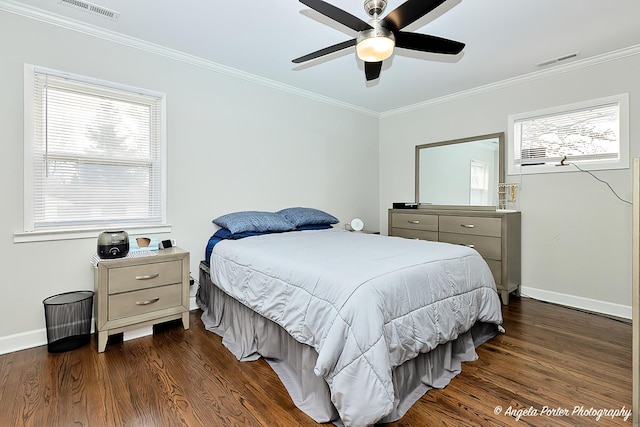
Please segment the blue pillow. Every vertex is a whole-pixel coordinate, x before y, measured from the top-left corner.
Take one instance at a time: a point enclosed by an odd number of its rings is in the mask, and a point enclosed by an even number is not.
[[[294,230],[295,226],[281,215],[272,212],[252,211],[240,211],[221,216],[213,220],[213,223],[220,227],[228,230],[233,234],[252,231],[254,232],[279,231],[287,231]]]
[[[244,232],[233,234],[228,230],[223,228],[216,231],[210,238],[207,244],[205,251],[205,261],[209,264],[210,257],[214,246],[221,241],[230,239],[235,240],[247,237],[268,234],[271,232]]]
[[[282,215],[297,228],[308,225],[327,224],[335,224],[339,222],[337,218],[323,211],[314,208],[297,207],[289,208],[278,211],[278,213]]]
[[[311,230],[320,230],[333,228],[334,227],[330,224],[311,224],[307,225],[304,225],[296,228],[296,230],[300,231]]]
[[[222,228],[215,232],[213,236],[221,239],[228,239],[235,240],[247,237],[268,234],[272,232],[266,232],[248,231],[237,233],[231,233],[228,229]]]

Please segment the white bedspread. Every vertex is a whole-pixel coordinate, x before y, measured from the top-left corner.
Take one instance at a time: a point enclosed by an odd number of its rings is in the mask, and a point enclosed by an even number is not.
[[[475,250],[462,246],[351,232],[333,228],[328,230],[281,233],[220,242],[214,247],[210,261],[212,281],[227,293],[262,315],[283,327],[296,339],[315,348],[319,355],[315,369],[315,374],[324,378],[330,387],[332,400],[345,426],[370,426],[393,409],[394,395],[391,374],[392,368],[465,332],[477,321],[502,324],[501,307],[492,275],[486,263]]]

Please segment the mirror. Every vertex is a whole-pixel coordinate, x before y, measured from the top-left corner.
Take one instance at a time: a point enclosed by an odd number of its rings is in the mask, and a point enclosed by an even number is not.
[[[416,175],[415,188],[416,203],[420,206],[435,206],[439,207],[452,206],[474,207],[487,209],[498,207],[498,184],[504,181],[504,133],[492,134],[460,139],[420,145],[416,146],[415,157],[415,171]]]

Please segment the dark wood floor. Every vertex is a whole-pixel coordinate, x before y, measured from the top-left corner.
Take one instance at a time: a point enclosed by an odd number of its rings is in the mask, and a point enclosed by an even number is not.
[[[185,332],[179,324],[158,331],[152,336],[109,344],[105,353],[96,353],[95,343],[66,353],[50,354],[45,346],[0,356],[0,426],[310,426],[317,425],[294,406],[274,373],[264,361],[238,362],[222,345],[219,337],[203,329],[198,310],[191,313],[191,329]],[[631,418],[612,417],[603,412],[598,422],[598,411],[631,409],[631,324],[620,321],[523,298],[512,298],[510,306],[504,308],[506,334],[500,335],[478,348],[479,360],[463,364],[463,372],[444,389],[430,391],[399,421],[388,426],[522,426],[631,425]],[[518,410],[528,410],[517,421]],[[575,407],[582,408],[582,413],[572,414]]]

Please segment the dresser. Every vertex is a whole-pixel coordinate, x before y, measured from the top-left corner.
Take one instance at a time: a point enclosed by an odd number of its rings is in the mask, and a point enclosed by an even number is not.
[[[497,289],[500,294],[503,304],[508,305],[510,293],[515,292],[519,295],[521,280],[521,212],[508,212],[489,210],[475,210],[421,209],[389,209],[389,235],[415,239],[437,241],[468,246],[477,250],[487,263],[494,277]]]
[[[94,281],[96,301],[94,305],[98,346],[98,352],[105,352],[108,336],[129,330],[153,325],[171,320],[181,319],[184,329],[189,329],[189,253],[177,246],[169,249],[154,251],[157,255],[104,260],[100,260],[94,269]]]

